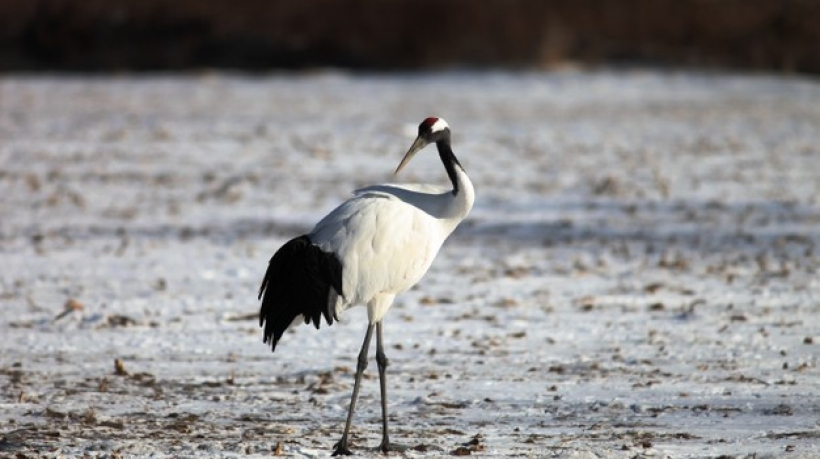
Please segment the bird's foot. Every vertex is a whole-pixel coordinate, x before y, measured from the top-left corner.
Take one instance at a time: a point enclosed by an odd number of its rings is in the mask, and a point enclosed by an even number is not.
[[[353,454],[349,448],[347,439],[348,438],[344,437],[334,445],[334,450],[331,456],[341,456],[339,455],[349,456]]]
[[[402,453],[410,449],[410,447],[406,445],[399,444],[391,442],[384,438],[379,446],[378,451],[386,455],[391,452],[395,452]]]

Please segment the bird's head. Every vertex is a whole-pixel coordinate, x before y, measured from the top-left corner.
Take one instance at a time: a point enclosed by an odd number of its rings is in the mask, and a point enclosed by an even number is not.
[[[450,138],[450,131],[449,126],[443,118],[428,117],[419,125],[417,137],[401,161],[395,172],[396,175],[411,159],[415,154],[429,144]]]

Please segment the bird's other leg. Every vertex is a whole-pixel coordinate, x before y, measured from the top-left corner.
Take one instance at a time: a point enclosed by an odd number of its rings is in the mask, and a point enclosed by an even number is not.
[[[379,372],[381,400],[382,414],[383,436],[380,449],[383,453],[387,453],[390,447],[388,431],[388,417],[387,404],[386,381],[386,369],[389,363],[384,351],[383,343],[382,320],[376,323],[377,337],[377,342],[376,359]]]
[[[342,455],[351,455],[352,453],[349,448],[349,433],[352,423],[353,416],[363,373],[367,365],[367,357],[374,324],[368,324],[368,326],[362,347],[358,357],[357,370],[355,377],[354,387],[344,431],[342,437],[339,442],[334,445],[334,449],[333,456]]]

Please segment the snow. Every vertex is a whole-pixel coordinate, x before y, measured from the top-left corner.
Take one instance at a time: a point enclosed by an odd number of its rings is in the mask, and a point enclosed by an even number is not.
[[[627,70],[589,72],[466,72],[377,75],[324,72],[251,76],[217,73],[108,77],[7,75],[0,78],[0,331],[0,455],[204,457],[271,456],[326,457],[341,434],[366,317],[364,307],[352,310],[330,328],[294,327],[271,355],[256,321],[256,293],[269,257],[286,240],[303,232],[357,188],[379,181],[447,182],[433,149],[421,152],[397,178],[391,175],[425,116],[442,116],[452,125],[454,150],[475,184],[478,199],[471,215],[447,242],[423,282],[398,299],[385,319],[392,440],[408,447],[401,457],[433,457],[452,454],[572,458],[820,457],[820,373],[816,364],[820,339],[820,166],[820,84],[796,77]],[[373,363],[365,378],[353,430],[355,453],[376,457],[380,434],[377,375]],[[82,306],[61,316],[71,298]]]

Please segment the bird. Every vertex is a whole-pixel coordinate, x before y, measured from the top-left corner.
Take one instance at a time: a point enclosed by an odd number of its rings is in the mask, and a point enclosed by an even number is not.
[[[323,317],[329,327],[345,310],[358,305],[366,306],[368,322],[364,339],[358,357],[353,390],[342,437],[334,446],[333,455],[350,455],[350,432],[363,373],[368,363],[368,353],[374,328],[376,333],[376,359],[379,373],[382,419],[382,439],[379,449],[386,454],[391,448],[388,432],[386,373],[388,363],[383,342],[383,319],[397,296],[415,286],[427,272],[443,243],[470,211],[475,201],[473,184],[451,148],[451,130],[444,118],[428,117],[419,124],[417,137],[403,157],[394,173],[398,174],[421,149],[435,143],[451,187],[426,184],[383,184],[357,189],[351,197],[322,218],[309,233],[291,239],[275,252],[270,261],[259,290],[260,307],[259,322],[264,329],[263,340],[274,352],[285,331],[293,324],[303,321],[319,329]]]

